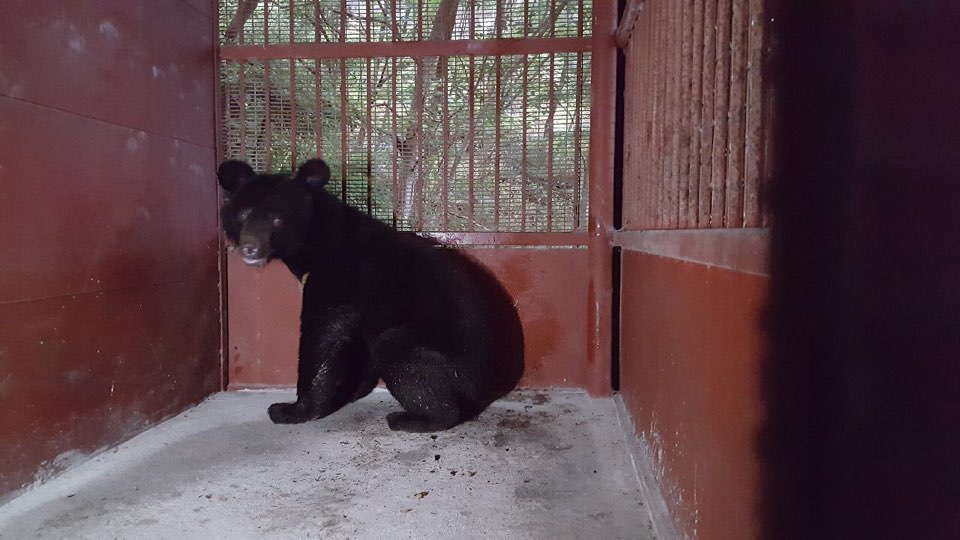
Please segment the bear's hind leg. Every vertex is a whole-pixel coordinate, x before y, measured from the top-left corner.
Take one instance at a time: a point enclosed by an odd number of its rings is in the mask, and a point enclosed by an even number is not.
[[[446,430],[460,423],[469,417],[462,408],[452,364],[438,351],[416,347],[401,359],[390,362],[388,367],[382,371],[382,376],[390,392],[406,411],[390,413],[386,419],[391,430],[422,433]]]

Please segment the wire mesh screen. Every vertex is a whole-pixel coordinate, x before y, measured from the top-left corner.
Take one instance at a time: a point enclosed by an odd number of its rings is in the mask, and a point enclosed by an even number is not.
[[[221,44],[273,44],[323,42],[383,42],[416,41],[427,39],[437,30],[438,13],[442,19],[449,9],[456,12],[450,25],[451,39],[528,38],[547,37],[581,37],[589,34],[592,23],[590,0],[274,0],[220,0]]]
[[[349,203],[403,230],[478,232],[564,232],[582,230],[586,225],[589,118],[590,58],[589,51],[483,55],[403,56],[388,53],[392,43],[403,40],[435,41],[442,55],[445,40],[583,36],[590,27],[588,6],[582,1],[410,1],[366,1],[222,2],[221,27],[224,43],[380,42],[384,52],[343,57],[224,60],[221,67],[223,113],[221,129],[224,158],[244,158],[259,170],[287,170],[312,156],[321,156],[331,165],[333,179],[329,188]]]

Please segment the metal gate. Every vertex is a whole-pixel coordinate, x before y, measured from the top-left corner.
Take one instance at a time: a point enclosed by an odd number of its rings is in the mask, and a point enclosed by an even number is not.
[[[594,187],[594,176],[610,191],[612,156],[613,29],[616,21],[612,3],[566,0],[222,0],[219,21],[221,72],[220,140],[222,157],[247,159],[258,170],[284,170],[316,155],[326,159],[334,173],[330,186],[343,200],[402,230],[412,230],[461,247],[490,268],[516,297],[527,337],[527,384],[607,389],[609,348],[596,342],[604,325],[593,318],[610,310],[591,298],[605,296],[589,289],[592,278],[608,293],[611,280],[595,272],[586,247],[593,241],[609,256],[604,227],[587,227],[611,201]],[[293,383],[296,346],[296,288],[275,269],[258,275],[228,260],[230,357],[229,378],[232,387]],[[598,153],[590,138],[598,122],[607,137]],[[600,85],[592,84],[598,66],[607,71]],[[244,308],[255,297],[265,301]]]

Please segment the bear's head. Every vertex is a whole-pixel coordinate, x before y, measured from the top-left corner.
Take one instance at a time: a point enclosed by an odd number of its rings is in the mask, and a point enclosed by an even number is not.
[[[225,191],[224,203],[221,213],[225,233],[229,241],[235,245],[245,263],[252,265],[263,265],[273,259],[288,257],[297,253],[302,247],[313,212],[312,196],[330,180],[330,169],[322,159],[313,159],[301,164],[295,175],[277,174],[258,174],[246,162],[234,160],[226,161],[219,166],[217,174],[219,182]]]

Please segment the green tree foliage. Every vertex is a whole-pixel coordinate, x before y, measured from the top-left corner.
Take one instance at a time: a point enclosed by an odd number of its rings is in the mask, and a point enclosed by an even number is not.
[[[330,187],[347,201],[403,229],[463,231],[567,231],[583,228],[586,204],[590,58],[588,53],[558,53],[521,56],[398,57],[225,61],[222,66],[223,144],[226,157],[244,157],[260,170],[290,169],[298,162],[318,154],[330,163],[334,178]],[[221,36],[224,45],[310,43],[382,43],[385,51],[396,41],[571,37],[590,34],[589,1],[560,0],[346,0],[223,0],[221,4]]]

